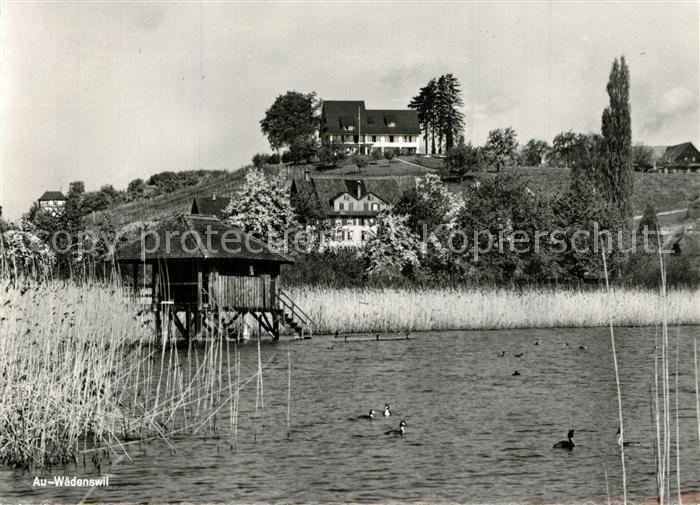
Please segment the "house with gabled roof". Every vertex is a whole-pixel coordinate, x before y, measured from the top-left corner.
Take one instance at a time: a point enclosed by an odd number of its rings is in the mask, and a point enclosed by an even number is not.
[[[364,101],[340,100],[329,100],[322,103],[320,132],[321,142],[326,145],[339,144],[343,146],[347,152],[360,152],[368,155],[373,149],[383,152],[388,149],[393,149],[405,154],[419,154],[421,147],[421,130],[416,111],[411,109],[366,109]]]
[[[700,151],[694,146],[692,142],[686,142],[671,146],[651,146],[653,169],[656,170],[685,171],[696,172],[700,170]]]
[[[201,215],[207,215],[214,216],[223,221],[225,217],[225,210],[228,206],[231,200],[231,197],[224,197],[214,194],[210,197],[202,196],[194,196],[190,210],[190,214]]]
[[[67,198],[61,191],[45,191],[38,200],[39,209],[43,212],[53,215],[58,215],[62,213],[66,204]]]
[[[307,175],[303,178],[296,178],[292,180],[290,191],[294,195],[298,195],[306,199],[309,204],[315,207],[323,217],[331,230],[330,239],[323,245],[333,247],[363,247],[376,232],[376,218],[379,213],[395,203],[405,191],[415,187],[415,177],[372,178],[356,179],[332,177],[311,177]]]

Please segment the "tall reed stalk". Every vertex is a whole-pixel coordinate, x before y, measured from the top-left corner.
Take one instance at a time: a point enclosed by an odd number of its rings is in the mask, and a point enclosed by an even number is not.
[[[627,505],[627,486],[626,471],[624,449],[624,428],[622,408],[622,402],[618,363],[617,356],[614,332],[612,312],[610,306],[609,297],[606,305],[609,323],[609,327],[611,342],[611,349],[613,358],[617,395],[620,438],[620,451],[623,491],[623,503]],[[605,247],[601,247],[601,251],[606,287],[606,292],[610,295],[610,290],[606,260]]]

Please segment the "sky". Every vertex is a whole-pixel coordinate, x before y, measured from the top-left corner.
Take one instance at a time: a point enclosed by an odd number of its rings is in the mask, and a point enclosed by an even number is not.
[[[560,131],[600,131],[601,114],[608,101],[605,87],[613,58],[624,55],[630,68],[633,140],[651,145],[668,145],[691,141],[700,147],[699,104],[699,2],[680,3],[436,2],[244,2],[108,2],[3,3],[0,13],[0,197],[4,218],[18,219],[45,190],[67,190],[69,182],[82,179],[90,191],[109,183],[122,190],[133,179],[166,170],[205,169],[236,169],[249,162],[253,154],[270,150],[258,124],[275,98],[289,90],[318,93],[319,98],[365,100],[367,108],[403,108],[429,79],[451,71],[462,83],[467,140],[482,144],[491,128],[513,126],[522,144],[532,137],[551,139]]]

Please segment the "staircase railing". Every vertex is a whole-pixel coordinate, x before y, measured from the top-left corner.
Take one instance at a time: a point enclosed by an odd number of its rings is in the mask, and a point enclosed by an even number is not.
[[[311,317],[298,306],[291,298],[288,294],[281,289],[277,288],[277,300],[279,304],[279,309],[281,309],[283,313],[287,312],[292,320],[296,321],[301,324],[303,328],[305,327],[309,335],[312,336],[315,328],[315,324]]]

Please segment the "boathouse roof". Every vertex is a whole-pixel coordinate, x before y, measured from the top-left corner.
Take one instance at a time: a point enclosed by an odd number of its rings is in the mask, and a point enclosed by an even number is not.
[[[210,215],[179,214],[160,220],[154,228],[145,231],[137,238],[117,248],[115,255],[118,262],[152,262],[160,260],[180,259],[259,261],[279,263],[293,263],[293,261],[283,254],[276,252],[266,243],[245,232]]]

